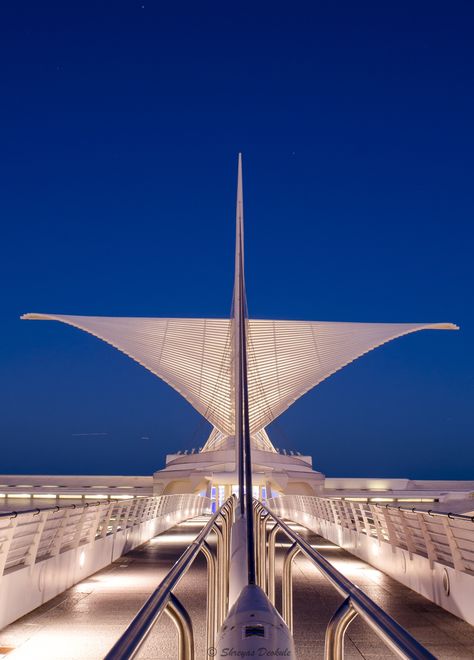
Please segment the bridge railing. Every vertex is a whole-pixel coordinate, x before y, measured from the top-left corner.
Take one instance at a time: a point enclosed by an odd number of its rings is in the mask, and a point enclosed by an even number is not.
[[[275,604],[275,545],[276,537],[279,532],[284,533],[292,543],[284,558],[282,578],[282,615],[290,630],[293,630],[293,593],[292,564],[297,554],[302,553],[314,564],[325,578],[331,583],[344,599],[329,621],[325,636],[325,660],[344,660],[344,637],[347,629],[356,616],[360,616],[389,648],[399,657],[408,660],[434,660],[434,656],[370,598],[334,567],[330,562],[289,526],[276,514],[274,502],[281,498],[275,498],[268,507],[254,500],[254,520],[257,542],[257,575],[259,584],[267,593],[271,601]],[[267,523],[273,524],[268,532]]]
[[[207,647],[209,656],[214,652],[216,634],[227,614],[228,600],[230,549],[230,536],[234,512],[235,499],[231,496],[209,520],[195,539],[186,549],[142,607],[106,656],[104,660],[130,660],[138,654],[151,631],[165,611],[170,617],[178,629],[178,656],[180,660],[191,660],[195,657],[193,625],[189,613],[173,592],[191,567],[198,555],[203,552],[207,563],[207,620],[206,627]],[[217,537],[217,546],[215,552],[208,544],[209,537],[214,533]]]
[[[272,499],[269,503],[270,508],[281,516],[297,520],[303,523],[311,521],[320,525],[323,520],[374,539],[428,558],[432,566],[435,561],[459,571],[474,575],[474,517],[446,512],[428,511],[406,506],[352,501],[341,499],[299,495],[287,495]]]
[[[146,522],[169,517],[170,523],[176,519],[172,517],[179,513],[183,519],[209,512],[209,499],[189,493],[188,495],[170,495],[86,503],[27,510],[19,512],[0,512],[0,580],[3,575],[55,556],[125,530],[134,529]]]

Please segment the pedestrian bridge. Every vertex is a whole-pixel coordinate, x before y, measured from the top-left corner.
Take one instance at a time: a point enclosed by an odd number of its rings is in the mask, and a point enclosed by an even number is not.
[[[113,490],[149,488],[149,497],[135,497],[130,501],[85,502],[94,488],[102,488],[103,483],[81,483],[88,493],[76,492],[74,479],[60,477],[48,487],[64,487],[55,507],[0,516],[0,618],[3,625],[3,652],[13,658],[101,658],[117,660],[135,657],[193,658],[258,656],[338,659],[345,657],[387,658],[391,653],[403,658],[472,657],[473,608],[469,596],[473,588],[473,521],[464,510],[438,510],[447,497],[460,494],[458,505],[470,507],[473,483],[454,486],[412,484],[415,500],[432,503],[437,512],[378,505],[376,500],[409,500],[409,485],[379,484],[377,497],[348,496],[348,487],[343,486],[346,498],[328,497],[325,475],[312,469],[312,457],[277,452],[265,429],[299,398],[351,362],[390,341],[421,331],[458,329],[454,323],[374,323],[249,319],[244,272],[242,159],[239,154],[232,314],[230,319],[81,316],[30,312],[23,319],[55,321],[82,330],[126,354],[175,389],[213,426],[209,438],[199,453],[169,455],[165,468],[155,473],[151,483],[136,479],[132,485],[114,478]],[[5,497],[20,497],[22,484],[5,481]],[[44,484],[35,479],[23,496],[39,498]],[[62,507],[61,498],[79,496],[83,501]],[[398,497],[379,497],[382,491]]]
[[[208,498],[194,495],[174,495],[121,501],[1,514],[2,568],[1,611],[4,629],[0,634],[0,651],[10,658],[86,659],[93,658],[171,658],[212,657],[229,605],[229,569],[234,497],[212,516]],[[474,586],[474,521],[471,517],[317,497],[283,496],[264,504],[254,501],[257,579],[293,633],[297,658],[331,658],[418,657],[473,658],[474,650],[473,608],[469,596]]]

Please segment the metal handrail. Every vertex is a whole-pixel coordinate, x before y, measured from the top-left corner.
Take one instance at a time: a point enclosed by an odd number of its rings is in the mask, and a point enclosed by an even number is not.
[[[113,498],[105,500],[99,500],[77,504],[70,504],[61,506],[57,505],[38,508],[40,507],[18,511],[13,511],[0,512],[0,518],[16,518],[24,515],[35,514],[51,511],[58,511],[68,509],[76,509],[87,508],[93,506],[109,505],[112,502],[118,503],[123,501],[125,501]],[[139,498],[131,497],[126,501]],[[142,498],[146,498],[148,496],[139,496]],[[78,499],[80,499],[79,495]]]
[[[211,518],[195,539],[182,554],[136,615],[124,632],[104,658],[104,660],[127,660],[135,657],[157,621],[171,603],[171,616],[180,631],[179,658],[193,658],[192,627],[186,611],[172,592],[184,576],[198,555],[205,546],[206,540],[215,527],[218,517],[227,520],[225,512],[233,511],[234,498],[232,495]],[[183,637],[187,641],[183,642]]]
[[[39,562],[50,560],[64,552],[75,550],[83,546],[93,547],[94,542],[110,537],[114,539],[109,549],[113,558],[125,547],[129,550],[148,539],[160,529],[164,529],[181,520],[209,511],[209,499],[193,494],[175,494],[161,496],[125,499],[119,498],[110,501],[100,500],[58,506],[32,509],[25,511],[6,511],[0,518],[0,583],[6,573],[30,567],[30,579],[34,581],[33,575]],[[84,578],[90,564],[86,563],[84,569],[79,569]],[[126,530],[135,530],[130,538],[125,539]],[[53,591],[60,587],[55,581]]]
[[[458,519],[474,523],[474,516],[453,513],[451,512],[435,511],[431,509],[419,509],[415,507],[411,507],[389,503],[385,504],[370,502],[368,503],[379,508],[393,509],[410,512],[411,513],[419,513],[431,516],[432,517],[446,517],[450,519]]]
[[[389,544],[395,552],[403,552],[427,558],[431,569],[435,564],[453,567],[457,571],[470,574],[474,572],[474,529],[472,517],[409,505],[404,506],[400,503],[374,503],[346,501],[337,499],[305,495],[288,495],[273,499],[266,503],[279,515],[295,519],[309,525],[313,530],[317,524],[319,533],[337,542],[339,532],[346,529],[349,534],[360,535],[364,548],[364,537],[378,542],[379,546],[383,543]],[[360,557],[362,545],[354,553]],[[380,561],[373,556],[373,561],[377,566]]]
[[[331,658],[342,658],[342,644],[344,632],[356,614],[360,615],[383,641],[399,656],[408,660],[419,659],[431,659],[435,657],[426,649],[409,633],[362,591],[342,574],[304,539],[290,528],[285,522],[259,501],[255,500],[255,507],[256,513],[263,512],[270,515],[281,530],[294,542],[290,551],[294,557],[296,547],[310,559],[345,599],[329,623],[326,635],[326,643],[325,656],[327,660]]]

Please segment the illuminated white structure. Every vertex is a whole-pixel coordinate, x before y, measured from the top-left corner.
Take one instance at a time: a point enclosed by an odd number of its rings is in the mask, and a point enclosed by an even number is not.
[[[472,603],[473,564],[474,482],[418,482],[401,479],[328,479],[312,468],[312,457],[275,450],[265,428],[309,390],[357,358],[391,340],[422,330],[457,330],[452,323],[410,324],[275,321],[247,319],[243,279],[243,209],[241,163],[239,158],[237,209],[236,271],[232,319],[188,319],[97,317],[36,313],[24,314],[23,319],[58,321],[87,332],[126,354],[179,392],[213,427],[202,450],[169,455],[165,468],[148,477],[1,476],[3,496],[10,507],[15,500],[25,500],[26,512],[3,514],[4,541],[0,550],[0,579],[3,569],[4,591],[0,612],[4,623],[18,617],[162,530],[197,514],[208,513],[232,493],[239,494],[239,509],[231,532],[229,584],[229,601],[239,597],[240,575],[247,571],[249,587],[259,583],[250,579],[251,568],[259,567],[261,583],[266,582],[265,565],[254,561],[266,547],[265,537],[248,534],[245,548],[243,519],[242,502],[248,515],[253,509],[250,493],[288,519],[303,524],[459,616],[474,622]],[[232,625],[222,631],[241,638],[239,607],[230,614]],[[238,470],[243,436],[245,436],[246,478],[243,483]],[[49,499],[49,511],[31,507]],[[266,527],[266,517],[260,519],[260,534]],[[448,507],[449,513],[437,511],[438,506]],[[89,509],[91,498],[99,500]],[[244,551],[248,549],[246,571]]]
[[[22,319],[59,321],[89,333],[121,351],[170,385],[213,425],[213,431],[200,454],[186,457],[179,456],[168,462],[166,470],[157,473],[157,492],[187,492],[209,488],[217,472],[227,491],[235,481],[235,400],[233,370],[235,349],[233,319],[137,318],[76,316],[58,314],[28,313]],[[314,492],[323,476],[311,471],[311,458],[282,456],[276,452],[264,429],[304,394],[346,365],[370,351],[396,338],[422,330],[452,330],[458,327],[450,323],[354,323],[315,321],[311,322],[249,319],[247,325],[249,423],[254,456],[255,482],[278,491],[297,492]],[[236,251],[243,243],[243,206],[241,164],[239,160]]]
[[[231,339],[231,321],[226,319],[185,319],[92,317],[46,314],[25,314],[22,319],[53,320],[68,324],[94,335],[123,352],[174,388],[221,433],[231,437],[234,433],[235,424],[231,377],[233,354]],[[366,353],[396,338],[421,330],[458,329],[455,325],[447,323],[415,324],[316,322],[256,320],[248,321],[248,370],[251,434],[259,433],[305,393],[348,364]]]

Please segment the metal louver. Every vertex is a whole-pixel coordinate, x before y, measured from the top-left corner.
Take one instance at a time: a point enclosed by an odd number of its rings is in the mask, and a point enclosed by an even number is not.
[[[203,319],[95,317],[32,313],[23,315],[23,319],[54,320],[74,326],[99,338],[126,354],[174,388],[224,436],[232,436],[235,432],[234,403],[232,388],[232,321],[224,319]],[[439,330],[458,329],[454,324],[409,324],[273,321],[250,319],[248,323],[248,374],[251,434],[256,434],[281,414],[298,398],[334,373],[362,355],[391,340],[413,332],[430,329]]]

